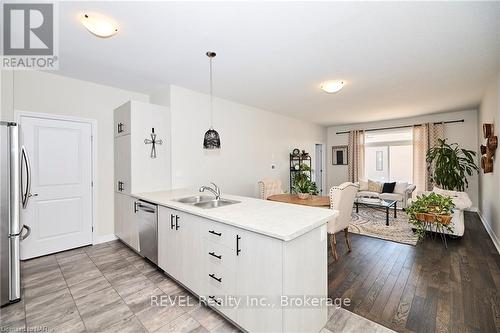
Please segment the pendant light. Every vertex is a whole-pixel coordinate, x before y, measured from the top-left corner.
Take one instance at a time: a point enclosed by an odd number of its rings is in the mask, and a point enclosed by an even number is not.
[[[218,132],[213,129],[213,90],[212,67],[212,61],[216,54],[215,52],[208,52],[205,54],[209,57],[210,65],[210,126],[209,130],[205,133],[203,145],[203,149],[220,149],[221,144],[220,139]]]

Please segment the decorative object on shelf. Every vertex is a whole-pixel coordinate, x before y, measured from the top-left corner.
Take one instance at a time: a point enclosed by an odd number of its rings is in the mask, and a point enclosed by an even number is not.
[[[152,128],[151,139],[145,139],[144,142],[146,144],[151,144],[151,150],[150,157],[154,159],[155,158],[157,157],[156,150],[156,145],[162,145],[162,143],[163,143],[161,139],[157,139],[157,136],[154,131],[154,128]]]
[[[212,61],[216,54],[215,52],[207,52],[206,54],[210,61],[210,126],[209,130],[205,133],[203,145],[203,149],[220,149],[221,145],[220,137],[218,132],[213,128],[213,86],[212,65]]]
[[[301,157],[300,155],[301,159],[305,159],[310,158],[309,156],[309,152],[308,154],[305,150],[302,150]]]
[[[413,225],[419,239],[424,239],[428,232],[435,232],[439,233],[446,248],[447,248],[445,230],[451,233],[454,231],[451,223],[454,205],[452,197],[431,192],[431,193],[418,196],[405,211],[409,219],[409,223]]]
[[[468,183],[467,176],[472,176],[474,172],[478,172],[479,169],[475,161],[476,152],[469,150],[459,148],[457,143],[448,144],[445,139],[438,139],[438,143],[427,151],[426,156],[427,167],[430,175],[430,181],[439,187],[446,190],[463,191],[468,187]]]
[[[298,148],[294,148],[296,149],[293,149],[292,154],[294,157],[299,157],[300,151]]]
[[[487,140],[486,145],[481,145],[480,149],[481,151],[481,167],[484,173],[489,173],[493,172],[493,163],[497,147],[498,147],[498,141],[497,136],[494,135],[494,124],[488,124],[484,123],[483,126],[483,137]]]
[[[348,163],[348,147],[347,145],[343,145],[341,146],[332,146],[332,165],[347,165]]]

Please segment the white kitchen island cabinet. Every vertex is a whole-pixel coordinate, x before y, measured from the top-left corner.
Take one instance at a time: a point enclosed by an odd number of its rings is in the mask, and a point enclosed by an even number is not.
[[[202,263],[201,239],[198,225],[201,219],[196,216],[165,207],[160,206],[158,210],[158,266],[178,281],[196,293],[200,293],[201,289],[201,272],[200,270]]]
[[[179,192],[169,191],[169,200],[161,200],[156,191],[150,194],[138,194],[137,198],[159,204],[158,233],[158,263],[159,267],[245,331],[252,332],[319,332],[327,322],[327,244],[326,221],[336,215],[335,211],[325,209],[305,210],[289,205],[233,196],[228,198],[243,201],[239,204],[212,209],[202,209],[172,201],[172,199],[182,197],[184,192]],[[247,216],[246,211],[260,205],[264,210],[269,209],[269,223],[276,216],[276,223],[290,224],[280,229],[279,224],[269,224],[262,212]],[[304,218],[311,218],[312,225],[293,218],[287,222],[279,219],[283,209],[294,215],[301,211]],[[306,299],[313,299],[320,303],[308,307]],[[230,219],[234,222],[224,223]]]

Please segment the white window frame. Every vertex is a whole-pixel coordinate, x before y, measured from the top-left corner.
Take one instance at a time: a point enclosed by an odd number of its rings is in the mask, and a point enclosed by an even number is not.
[[[388,175],[389,181],[394,181],[391,177],[391,146],[407,146],[409,145],[413,147],[413,141],[412,139],[408,140],[388,141],[375,142],[371,143],[366,143],[367,139],[366,137],[369,133],[365,132],[365,136],[364,140],[365,144],[363,149],[366,149],[366,147],[388,147],[387,157],[387,161]],[[367,162],[366,158],[364,162],[365,173],[366,175],[367,166]],[[391,130],[386,130],[388,131],[379,131],[382,132],[388,133]],[[410,182],[414,181],[410,178]],[[366,156],[366,152],[365,150],[365,154]]]

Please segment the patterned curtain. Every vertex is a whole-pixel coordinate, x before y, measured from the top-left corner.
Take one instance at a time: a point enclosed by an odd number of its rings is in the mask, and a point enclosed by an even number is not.
[[[416,194],[431,190],[432,190],[433,184],[431,183],[427,168],[426,158],[426,154],[429,148],[430,148],[437,144],[438,139],[444,139],[444,124],[440,123],[436,124],[432,123],[427,123],[420,125],[413,126],[413,182],[416,186]]]
[[[354,130],[349,132],[348,145],[348,180],[351,182],[356,182],[360,179],[364,179],[364,130]]]

